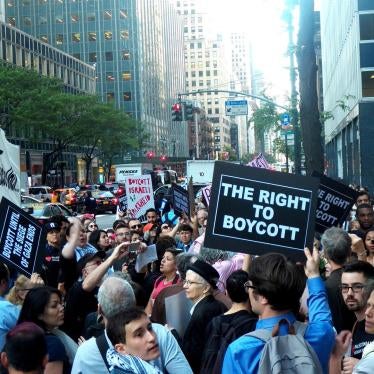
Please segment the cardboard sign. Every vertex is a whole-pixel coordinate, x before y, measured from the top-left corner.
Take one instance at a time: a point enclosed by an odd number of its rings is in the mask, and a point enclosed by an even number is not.
[[[204,245],[208,247],[260,255],[269,252],[276,252],[284,254],[297,260],[305,260],[304,251],[305,246],[312,248],[314,231],[314,220],[319,180],[315,178],[293,175],[221,162],[216,162],[213,179],[208,224]]]
[[[207,186],[202,188],[202,193],[207,207],[209,207],[210,201],[211,189],[211,185],[209,185]]]
[[[151,175],[143,175],[139,176],[131,177],[126,177],[125,186],[126,190],[127,200],[128,209],[130,217],[140,219],[138,218],[142,217],[149,208],[154,208],[154,201],[152,184]]]
[[[128,207],[127,200],[127,195],[122,195],[118,197],[118,209],[122,212],[126,212],[127,210],[127,205]]]
[[[320,178],[320,183],[318,193],[318,199],[316,211],[316,223],[315,227],[318,232],[323,233],[326,229],[343,224],[358,196],[358,192],[341,183],[316,172],[313,172],[312,176]]]
[[[173,184],[172,189],[172,198],[173,208],[175,212],[175,214],[179,216],[183,214],[181,213],[186,213],[187,216],[189,216],[190,212],[189,195],[188,191],[181,187],[175,184]]]
[[[8,265],[16,268],[18,272],[30,277],[33,272],[38,272],[42,264],[43,253],[45,249],[46,235],[41,224],[28,214],[7,199],[3,197],[0,206],[0,260]]]

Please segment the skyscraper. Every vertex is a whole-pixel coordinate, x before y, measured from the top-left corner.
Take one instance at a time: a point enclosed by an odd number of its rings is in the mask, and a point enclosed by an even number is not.
[[[182,20],[168,0],[88,0],[6,0],[5,17],[6,22],[21,29],[91,65],[96,68],[97,93],[104,102],[110,102],[138,120],[144,132],[143,150],[139,155],[150,149],[158,154],[176,147],[175,156],[186,156],[188,152],[187,147],[187,130],[184,124],[178,127],[178,143],[172,145],[162,139],[170,139],[169,134],[176,130],[171,123],[171,105],[177,93],[184,89],[183,36]]]

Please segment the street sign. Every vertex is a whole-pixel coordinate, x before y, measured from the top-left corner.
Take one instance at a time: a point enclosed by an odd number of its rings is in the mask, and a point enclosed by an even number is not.
[[[226,116],[249,115],[248,114],[248,104],[247,100],[229,100],[225,101],[225,108]]]
[[[283,113],[281,117],[281,121],[282,127],[287,127],[290,123],[291,122],[289,113],[285,113],[284,114]]]

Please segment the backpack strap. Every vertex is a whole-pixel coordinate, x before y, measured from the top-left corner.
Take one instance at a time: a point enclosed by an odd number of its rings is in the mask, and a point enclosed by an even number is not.
[[[109,346],[104,332],[103,334],[96,338],[96,343],[98,347],[103,360],[109,372],[109,370],[110,366],[107,360],[106,355],[107,351],[109,348]]]

